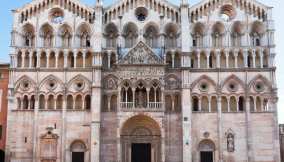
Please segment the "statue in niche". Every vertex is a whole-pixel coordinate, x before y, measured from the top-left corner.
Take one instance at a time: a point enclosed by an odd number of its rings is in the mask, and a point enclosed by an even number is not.
[[[173,78],[170,78],[167,82],[169,90],[170,89],[178,89],[178,85],[177,81]]]
[[[235,146],[234,137],[233,133],[228,133],[227,136],[227,151],[230,152],[234,152],[235,150]]]
[[[116,87],[115,81],[112,79],[108,79],[107,83],[106,84],[106,88],[109,89],[115,89]]]

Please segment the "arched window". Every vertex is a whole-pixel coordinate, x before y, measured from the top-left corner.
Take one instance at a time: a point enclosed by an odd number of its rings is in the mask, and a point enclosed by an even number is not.
[[[117,44],[118,30],[115,24],[111,23],[107,25],[105,29],[105,33],[103,34],[105,34],[106,42],[106,47],[109,48],[116,48]]]
[[[192,110],[195,112],[199,111],[199,101],[198,97],[194,96],[192,98]]]
[[[21,106],[22,105],[21,98],[19,97],[17,97],[17,109],[20,109],[18,110],[22,109]]]
[[[47,57],[45,52],[42,52],[40,56],[40,67],[42,68],[46,68],[47,66]]]
[[[199,22],[195,24],[192,31],[192,42],[193,40],[192,45],[195,47],[202,47],[203,45],[204,36],[205,32],[205,25],[202,23]]]
[[[30,101],[30,108],[31,110],[35,109],[35,97],[36,96],[32,95]]]
[[[158,46],[158,36],[159,32],[157,28],[155,26],[151,25],[147,27],[144,34],[144,37],[146,41],[147,45],[153,48],[157,48]]]
[[[239,105],[238,110],[240,111],[244,111],[245,109],[245,105],[244,98],[242,95],[240,98],[239,96],[238,107]]]
[[[253,23],[251,27],[251,31],[250,35],[251,39],[251,45],[254,46],[261,46],[261,40],[262,36],[265,32],[265,27],[263,23],[258,21],[257,21],[253,22]]]
[[[56,109],[63,109],[63,95],[59,95],[58,97],[57,95],[56,105]]]
[[[73,108],[73,96],[72,95],[68,95],[67,98],[67,109],[68,109],[72,110]]]
[[[79,141],[76,141],[72,143],[70,149],[70,150],[72,154],[72,162],[84,162],[85,160],[85,153],[87,149],[85,144],[83,142]]]
[[[43,42],[43,47],[53,47],[53,44],[54,32],[52,28],[49,24],[46,24],[42,26],[41,31],[41,35]]]
[[[49,66],[47,67],[51,68],[55,68],[56,64],[56,58],[54,57],[56,57],[54,52],[51,52],[48,59],[49,59]]]
[[[23,28],[22,39],[23,37],[23,45],[29,47],[34,46],[34,42],[35,44],[34,40],[35,36],[34,27],[30,24],[26,24]]]
[[[24,96],[23,101],[23,108],[24,110],[28,110],[29,108],[29,101],[28,96]]]
[[[165,29],[166,39],[166,47],[169,48],[176,48],[177,46],[178,31],[178,27],[174,24],[170,23],[169,25],[168,23]]]
[[[231,38],[231,45],[234,46],[239,46],[243,45],[241,43],[242,36],[244,32],[244,26],[240,21],[236,21],[233,25],[232,27]]]
[[[225,32],[225,28],[223,24],[220,22],[218,22],[213,26],[212,31],[212,42],[213,47],[222,47],[223,45],[223,37]]]
[[[214,160],[215,144],[210,140],[206,140],[208,139],[201,141],[199,144],[200,160],[202,162],[213,162]]]
[[[91,45],[91,32],[90,27],[86,24],[82,24],[79,28],[77,34],[79,39],[80,45],[80,47],[90,47]]]
[[[23,55],[21,51],[20,51],[17,56],[17,67],[21,68],[22,66],[22,55]]]
[[[67,64],[69,68],[74,68],[74,62],[75,64],[74,59],[74,54],[71,52],[70,51],[67,57]]]
[[[125,48],[130,48],[134,46],[137,42],[138,34],[138,27],[133,23],[128,23],[124,28],[124,33],[123,35],[125,39]]]
[[[48,108],[47,106],[47,108],[51,110],[54,110],[55,109],[54,105],[55,107],[55,100],[53,95],[49,95],[47,103]]]
[[[40,95],[39,100],[39,109],[45,109],[45,96],[44,95]]]
[[[77,95],[75,101],[75,109],[77,110],[81,110],[83,105],[81,104],[83,104],[83,100],[81,95]]]
[[[117,96],[116,95],[112,95],[110,101],[110,108],[112,112],[113,112],[117,111]]]
[[[65,24],[61,26],[59,30],[59,35],[61,39],[61,47],[71,47],[72,37],[72,32],[71,27],[69,27],[69,26]]]
[[[84,108],[84,109],[89,110],[91,109],[91,99],[90,95],[86,95],[85,98],[85,100],[84,105],[85,103]]]

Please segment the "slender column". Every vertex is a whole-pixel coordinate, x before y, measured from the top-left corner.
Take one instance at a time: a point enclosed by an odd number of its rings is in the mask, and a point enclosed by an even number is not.
[[[45,96],[44,98],[45,110],[50,109],[46,106],[48,106],[47,102],[47,98]]]
[[[251,122],[250,105],[250,99],[247,95],[246,100],[246,133],[247,139],[246,137],[247,143],[247,154],[248,162],[252,162],[254,161],[253,148],[252,132],[251,127]]]
[[[217,101],[218,117],[218,141],[219,149],[219,153],[218,158],[219,156],[219,162],[223,162],[223,148],[222,143],[223,139],[222,132],[222,117],[221,98],[220,96],[217,97]]]
[[[274,152],[274,160],[275,162],[279,162],[281,161],[280,154],[280,147],[279,138],[280,140],[279,133],[278,116],[278,110],[277,105],[278,99],[277,94],[277,90],[274,90],[276,94],[275,93],[272,99],[273,107],[274,111],[273,115],[274,121],[274,128],[273,133],[274,139],[273,137],[274,145],[274,150],[278,150]]]
[[[175,109],[175,104],[174,99],[175,99],[174,95],[171,95],[172,105],[172,111],[176,110]]]
[[[22,59],[22,68],[24,68],[25,64],[25,54],[26,54],[24,50],[22,50],[22,57],[21,55]]]
[[[132,100],[133,104],[133,108],[135,108],[135,88],[132,88],[133,102]]]
[[[83,53],[83,68],[87,67],[86,66],[86,50],[84,50]]]
[[[264,100],[265,99],[261,98],[261,111],[264,112],[264,109],[263,104]]]
[[[32,68],[32,61],[33,51],[29,51],[29,68]]]
[[[34,114],[33,123],[33,142],[34,140],[33,145],[33,162],[37,162],[38,161],[37,157],[38,158],[37,156],[38,148],[37,149],[38,143],[38,139],[37,135],[38,129],[38,116],[39,104],[39,100],[37,95],[35,98],[35,104],[34,102],[35,106]]]
[[[68,66],[68,50],[64,50],[64,68],[67,68]]]
[[[227,50],[225,50],[226,64],[226,68],[229,68],[229,58],[230,52]]]
[[[49,63],[50,59],[49,61],[50,57],[50,51],[48,49],[46,56],[47,59],[46,68],[49,68]]]
[[[183,162],[192,162],[192,135],[191,131],[192,123],[192,119],[191,100],[191,94],[190,89],[186,87],[182,89],[182,103],[183,127]]]
[[[37,68],[40,68],[41,65],[40,64],[41,51],[39,50],[37,50]]]
[[[14,60],[14,68],[17,68],[18,66],[18,54],[17,54],[13,56]]]
[[[227,99],[227,111],[230,112],[231,111],[230,104],[230,97],[225,98]]]
[[[256,102],[256,98],[255,96],[253,101],[254,103],[254,112],[257,112]]]
[[[108,69],[112,68],[111,67],[111,64],[110,66],[111,63],[111,59],[110,61],[111,57],[111,51],[107,51],[108,65]]]
[[[209,70],[210,66],[210,52],[208,51],[206,51],[207,63],[207,67]]]
[[[150,95],[149,91],[150,93],[150,89],[148,88],[146,88],[147,94],[147,108],[149,108],[149,96],[150,98],[149,94]]]
[[[67,148],[65,143],[66,135],[66,115],[67,107],[66,102],[67,98],[66,100],[66,95],[63,96],[62,111],[62,122],[61,137],[62,135],[61,142],[61,162],[65,162],[66,154],[66,152]]]
[[[221,51],[220,50],[216,50],[216,67],[219,68],[220,68],[220,59]]]
[[[210,113],[211,111],[211,96],[209,96],[209,102],[208,107]]]
[[[238,68],[238,50],[235,50],[234,53],[235,64],[235,68]]]
[[[59,51],[56,51],[55,56],[55,68],[58,68],[58,62],[59,58],[58,60],[59,55]]]
[[[111,103],[110,105],[111,101],[111,96],[107,96],[107,100],[108,104],[107,107],[108,105],[108,110],[110,113],[111,109],[111,105],[110,107]]]
[[[263,57],[264,59],[263,55],[263,51],[261,50],[259,50],[260,60],[260,68],[263,68]]]
[[[74,56],[74,68],[77,68],[77,58],[78,54],[76,50],[74,52],[73,58]]]
[[[171,54],[172,64],[172,68],[176,67],[175,66],[175,54],[173,50]]]
[[[241,111],[239,109],[239,98],[238,96],[236,100],[237,102],[237,112]]]
[[[200,113],[202,111],[202,107],[200,106],[202,106],[201,102],[201,98],[199,96],[198,99],[198,103],[199,107],[198,105]]]
[[[253,68],[256,68],[256,53],[255,49],[253,50],[252,50],[253,64]]]
[[[196,67],[200,68],[200,51],[197,51],[197,59],[198,57],[197,64],[198,66]]]
[[[75,105],[76,101],[75,103],[76,97],[72,96],[73,97],[73,101],[72,110],[75,110],[76,108],[76,103]]]
[[[248,68],[248,50],[246,49],[243,50],[244,66],[246,68]]]

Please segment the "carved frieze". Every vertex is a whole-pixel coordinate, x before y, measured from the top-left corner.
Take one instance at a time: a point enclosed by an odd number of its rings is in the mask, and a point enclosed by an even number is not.
[[[125,55],[119,63],[120,64],[128,64],[126,65],[133,64],[139,65],[156,64],[163,64],[163,63],[162,59],[153,52],[145,43],[141,41]]]

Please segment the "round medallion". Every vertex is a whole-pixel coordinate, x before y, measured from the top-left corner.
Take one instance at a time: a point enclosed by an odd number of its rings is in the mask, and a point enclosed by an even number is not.
[[[145,21],[148,15],[148,10],[144,7],[139,7],[135,10],[135,14],[138,20],[141,21]]]
[[[208,82],[201,82],[199,86],[200,91],[205,92],[207,92],[209,88],[208,84],[206,83]]]
[[[64,20],[64,13],[61,9],[57,8],[53,9],[52,9],[50,13],[50,18],[51,22],[57,24],[61,24]]]

